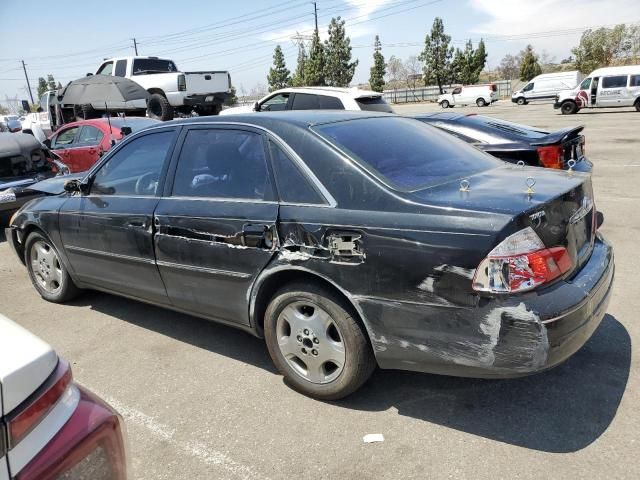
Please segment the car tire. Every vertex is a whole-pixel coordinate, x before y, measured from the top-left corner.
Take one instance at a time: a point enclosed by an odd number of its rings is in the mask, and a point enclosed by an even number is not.
[[[524,97],[519,97],[516,102],[519,106],[526,105],[528,103]]]
[[[444,109],[450,108],[450,104],[447,100],[443,100],[440,105]]]
[[[640,98],[638,99],[637,99],[634,106],[635,106],[636,111],[640,112]]]
[[[364,384],[374,371],[376,364],[375,358],[367,336],[351,306],[332,291],[313,283],[292,284],[278,291],[271,300],[265,313],[265,339],[272,360],[289,385],[295,390],[310,397],[321,400],[335,400],[343,398],[354,392]]]
[[[168,101],[162,94],[156,93],[150,96],[148,103],[147,113],[150,118],[162,121],[166,121],[174,119],[174,111],[173,107],[169,103]]]
[[[487,106],[487,102],[482,98],[478,98],[476,102],[476,105],[479,107],[483,107]]]
[[[27,238],[25,245],[25,263],[32,283],[42,298],[50,302],[61,303],[71,300],[80,294],[81,290],[75,285],[52,242],[39,232],[33,232]]]
[[[566,101],[562,103],[561,108],[561,112],[563,115],[574,114],[577,112],[577,105],[572,101]]]

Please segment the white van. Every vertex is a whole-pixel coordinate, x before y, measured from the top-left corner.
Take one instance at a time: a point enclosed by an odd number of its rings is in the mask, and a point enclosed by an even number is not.
[[[452,108],[457,105],[466,105],[475,104],[479,107],[487,106],[498,100],[497,86],[494,84],[479,85],[461,86],[454,87],[450,93],[446,93],[439,96],[437,102],[444,108]]]
[[[573,114],[584,108],[597,108],[628,107],[635,106],[636,110],[640,112],[640,65],[633,66],[608,67],[595,70],[574,89],[563,91],[558,94],[554,105],[554,109],[561,109],[562,114]]]
[[[531,80],[521,89],[512,94],[512,102],[522,106],[532,101],[549,101],[554,100],[557,94],[561,91],[574,88],[583,80],[583,75],[578,71],[570,71],[566,72],[557,72],[538,75]]]

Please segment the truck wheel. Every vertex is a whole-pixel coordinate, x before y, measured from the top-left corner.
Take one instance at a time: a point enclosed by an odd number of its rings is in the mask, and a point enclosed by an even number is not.
[[[528,103],[524,97],[519,97],[516,102],[519,106],[526,105]]]
[[[479,107],[483,107],[487,106],[487,102],[482,98],[478,98],[476,102],[476,105]]]
[[[441,103],[441,107],[444,109],[449,108],[450,104],[447,100],[443,100]]]
[[[276,293],[265,312],[265,339],[272,360],[291,387],[304,394],[320,400],[337,400],[354,392],[370,377],[376,366],[375,358],[364,329],[357,320],[352,308],[340,297],[323,287],[312,282],[303,282],[286,286]]]
[[[174,110],[167,100],[163,95],[156,93],[157,94],[152,94],[148,101],[148,105],[147,112],[149,117],[157,120],[164,121],[172,120],[174,117]]]
[[[565,115],[571,114],[575,114],[577,111],[577,105],[572,101],[565,101],[561,106],[561,113]]]

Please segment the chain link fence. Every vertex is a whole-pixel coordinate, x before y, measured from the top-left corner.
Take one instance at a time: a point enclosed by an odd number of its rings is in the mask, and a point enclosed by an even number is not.
[[[436,102],[440,92],[438,86],[431,86],[412,89],[403,89],[385,90],[383,93],[385,100],[390,103],[402,104],[405,103],[430,102]],[[512,80],[500,80],[491,83],[496,85],[498,90],[498,96],[502,99],[511,97],[512,91]],[[451,85],[443,86],[444,90],[452,89]]]

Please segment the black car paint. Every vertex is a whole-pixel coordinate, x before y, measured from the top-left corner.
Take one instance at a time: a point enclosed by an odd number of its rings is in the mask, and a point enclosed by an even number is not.
[[[588,175],[498,164],[496,168],[469,178],[470,188],[462,192],[455,181],[414,192],[399,192],[388,189],[308,128],[314,123],[351,120],[373,116],[354,113],[289,112],[168,122],[151,130],[175,129],[181,140],[184,129],[224,125],[257,130],[298,155],[325,189],[325,204],[301,205],[272,201],[232,201],[177,199],[170,197],[172,172],[180,149],[176,147],[168,163],[163,190],[158,196],[126,207],[117,200],[69,193],[37,199],[18,214],[6,236],[20,257],[26,235],[35,227],[49,236],[78,285],[116,293],[228,324],[262,336],[262,318],[269,296],[285,278],[313,278],[330,286],[347,298],[364,324],[380,367],[468,376],[514,376],[539,371],[560,362],[580,348],[602,320],[610,295],[614,269],[612,249],[599,234],[583,239],[589,246],[581,252],[571,246],[592,221],[593,209],[576,229],[566,221],[592,193]],[[577,265],[574,271],[544,288],[518,295],[482,295],[471,289],[471,280],[479,263],[499,241],[529,225],[546,241],[567,231],[564,242]],[[526,180],[530,175],[536,179],[535,192],[526,192]],[[257,241],[269,233],[273,242]],[[109,159],[113,150],[93,170]],[[124,144],[145,132],[127,138]]]
[[[528,138],[516,132],[510,132],[506,129],[499,129],[477,121],[479,119],[486,119],[487,117],[470,114],[466,115],[449,112],[437,112],[435,113],[415,115],[413,118],[446,131],[472,144],[476,147],[498,158],[511,163],[523,162],[527,165],[534,166],[540,166],[537,147],[558,144],[562,144],[570,150],[565,155],[567,161],[574,156],[576,147],[582,140],[583,126],[565,128],[554,132],[541,132],[530,126],[529,131],[545,134],[537,138]],[[572,170],[588,173],[592,171],[593,163],[583,156],[576,159],[576,163]],[[461,126],[465,131],[466,135],[458,130]],[[484,141],[478,141],[480,137]]]

